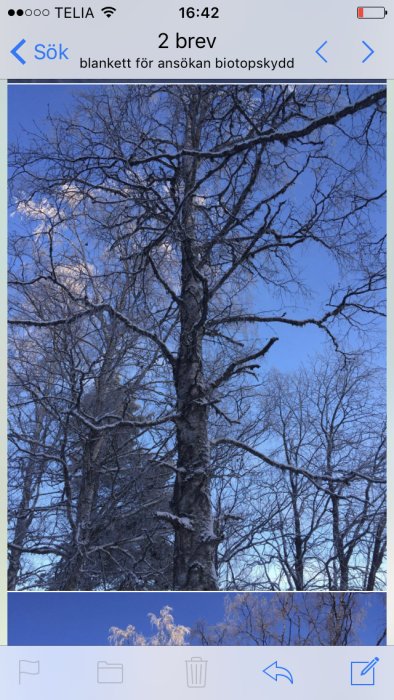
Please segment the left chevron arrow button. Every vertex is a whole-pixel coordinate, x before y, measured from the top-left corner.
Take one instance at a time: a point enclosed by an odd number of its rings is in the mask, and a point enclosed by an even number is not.
[[[26,39],[22,39],[18,44],[11,49],[10,53],[23,65],[27,62],[26,61],[19,53],[19,49],[26,43]]]
[[[321,51],[328,43],[328,41],[326,39],[315,51],[315,52],[319,57],[320,59],[326,63],[328,63],[328,59],[321,53]]]

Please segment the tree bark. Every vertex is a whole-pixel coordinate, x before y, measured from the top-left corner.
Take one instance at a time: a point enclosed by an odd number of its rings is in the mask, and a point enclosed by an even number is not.
[[[178,468],[172,501],[173,512],[178,519],[175,529],[173,586],[177,590],[216,590],[218,586],[215,566],[217,539],[214,533],[210,489],[210,455],[208,433],[208,407],[206,401],[206,384],[203,368],[203,336],[207,310],[208,298],[206,281],[199,269],[199,257],[197,244],[191,192],[196,179],[197,159],[192,156],[183,157],[180,167],[184,201],[180,215],[180,230],[182,257],[180,317],[180,335],[175,376],[178,415],[177,426]],[[189,105],[186,129],[185,148],[196,149],[199,145],[201,123],[204,109],[197,89]]]
[[[301,520],[298,501],[298,483],[297,478],[291,474],[290,476],[292,508],[294,520],[294,579],[296,590],[300,591],[304,590],[304,546],[302,534]]]
[[[332,511],[332,515],[333,523],[332,521],[333,544],[335,557],[339,566],[339,571],[340,577],[337,583],[338,590],[343,591],[347,591],[349,586],[349,570],[348,566],[349,562],[349,557],[346,555],[343,536],[340,529],[340,524],[339,501],[337,495],[333,493],[331,497]]]
[[[375,590],[376,577],[383,561],[386,547],[385,536],[385,517],[380,519],[377,525],[372,555],[366,588],[367,591],[371,591]]]
[[[63,557],[60,568],[60,578],[54,580],[54,589],[70,591],[81,590],[91,590],[90,585],[86,586],[86,578],[84,574],[84,565],[89,555],[89,548],[92,530],[92,521],[97,500],[97,493],[99,485],[99,474],[97,468],[97,460],[102,441],[102,437],[92,436],[85,445],[82,462],[81,484],[78,499],[74,536],[70,550],[72,554],[68,561]]]

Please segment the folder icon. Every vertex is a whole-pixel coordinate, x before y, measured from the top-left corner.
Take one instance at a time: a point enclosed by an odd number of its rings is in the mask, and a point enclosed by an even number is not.
[[[99,661],[97,664],[97,683],[102,684],[123,684],[123,664],[108,663],[104,661]]]

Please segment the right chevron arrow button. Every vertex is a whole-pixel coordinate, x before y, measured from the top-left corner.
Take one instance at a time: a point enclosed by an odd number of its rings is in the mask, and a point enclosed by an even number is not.
[[[370,59],[371,57],[375,52],[375,51],[367,42],[363,40],[362,43],[368,50],[368,53],[362,61],[362,63],[364,63]]]

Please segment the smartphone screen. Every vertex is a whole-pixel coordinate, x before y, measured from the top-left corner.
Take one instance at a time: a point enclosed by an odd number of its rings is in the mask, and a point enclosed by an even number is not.
[[[249,0],[183,6],[174,0],[134,3],[118,0],[115,5],[8,5],[1,8],[3,33],[0,63],[2,248],[1,303],[1,539],[0,658],[4,698],[91,698],[220,698],[354,697],[366,685],[381,698],[389,698],[394,623],[386,538],[394,500],[386,462],[393,449],[390,435],[393,343],[390,304],[391,243],[385,240],[393,219],[393,2],[380,6],[281,0],[277,5]]]

